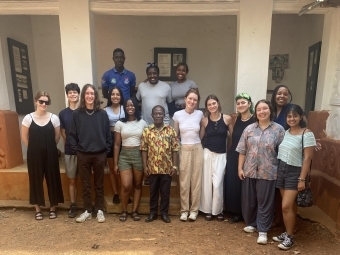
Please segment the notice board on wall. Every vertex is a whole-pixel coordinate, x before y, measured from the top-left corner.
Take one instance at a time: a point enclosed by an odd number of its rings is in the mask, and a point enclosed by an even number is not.
[[[30,69],[27,45],[17,41],[10,38],[7,38],[9,53],[13,87],[16,109],[17,114],[26,114],[30,113],[34,111],[34,104],[32,87]]]

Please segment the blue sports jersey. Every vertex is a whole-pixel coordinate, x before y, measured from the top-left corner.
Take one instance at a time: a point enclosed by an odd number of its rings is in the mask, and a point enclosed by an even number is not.
[[[126,69],[125,69],[120,73],[114,68],[112,68],[104,73],[102,77],[102,86],[107,88],[110,89],[110,87],[116,86],[120,88],[122,90],[123,94],[124,100],[130,98],[130,91],[131,87],[135,88],[136,82],[136,78],[134,73]]]

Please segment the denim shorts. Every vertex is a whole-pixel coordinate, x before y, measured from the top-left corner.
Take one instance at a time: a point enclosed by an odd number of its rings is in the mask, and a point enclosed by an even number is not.
[[[132,148],[126,148],[122,147],[121,150],[119,157],[118,164],[119,169],[120,171],[132,169],[143,171],[143,167],[142,160],[141,152],[139,148],[140,147]]]
[[[276,188],[288,190],[297,190],[298,183],[298,179],[300,175],[301,171],[301,167],[291,166],[280,160],[279,163],[277,174],[277,179]]]

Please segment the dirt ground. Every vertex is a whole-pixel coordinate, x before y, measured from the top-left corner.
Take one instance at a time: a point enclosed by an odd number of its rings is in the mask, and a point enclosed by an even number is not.
[[[142,254],[146,255],[157,254],[165,255],[170,254],[304,254],[340,254],[340,243],[328,229],[318,223],[298,219],[298,229],[295,236],[296,245],[289,251],[282,251],[277,248],[277,243],[271,241],[272,236],[281,233],[282,228],[274,228],[268,233],[269,241],[268,245],[260,245],[256,244],[257,233],[249,234],[242,231],[245,223],[230,224],[226,221],[222,222],[213,221],[209,222],[205,221],[203,215],[199,215],[197,222],[180,222],[178,217],[171,216],[171,224],[165,224],[159,219],[151,223],[144,223],[145,215],[141,222],[135,222],[130,218],[124,223],[120,222],[116,214],[105,214],[106,218],[105,223],[97,223],[94,217],[84,223],[76,223],[74,219],[69,219],[66,210],[59,210],[57,219],[52,220],[48,219],[48,212],[43,210],[44,220],[38,222],[34,218],[34,211],[28,209],[0,208],[0,226],[1,230],[0,247],[0,254],[110,254],[129,255]]]

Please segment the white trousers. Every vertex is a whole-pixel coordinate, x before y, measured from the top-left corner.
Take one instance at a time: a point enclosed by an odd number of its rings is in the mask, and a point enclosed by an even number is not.
[[[204,160],[202,178],[201,190],[200,211],[206,213],[210,213],[216,215],[222,213],[223,209],[223,182],[225,170],[226,162],[226,153],[215,153],[210,151],[209,149],[205,148],[204,151]]]

